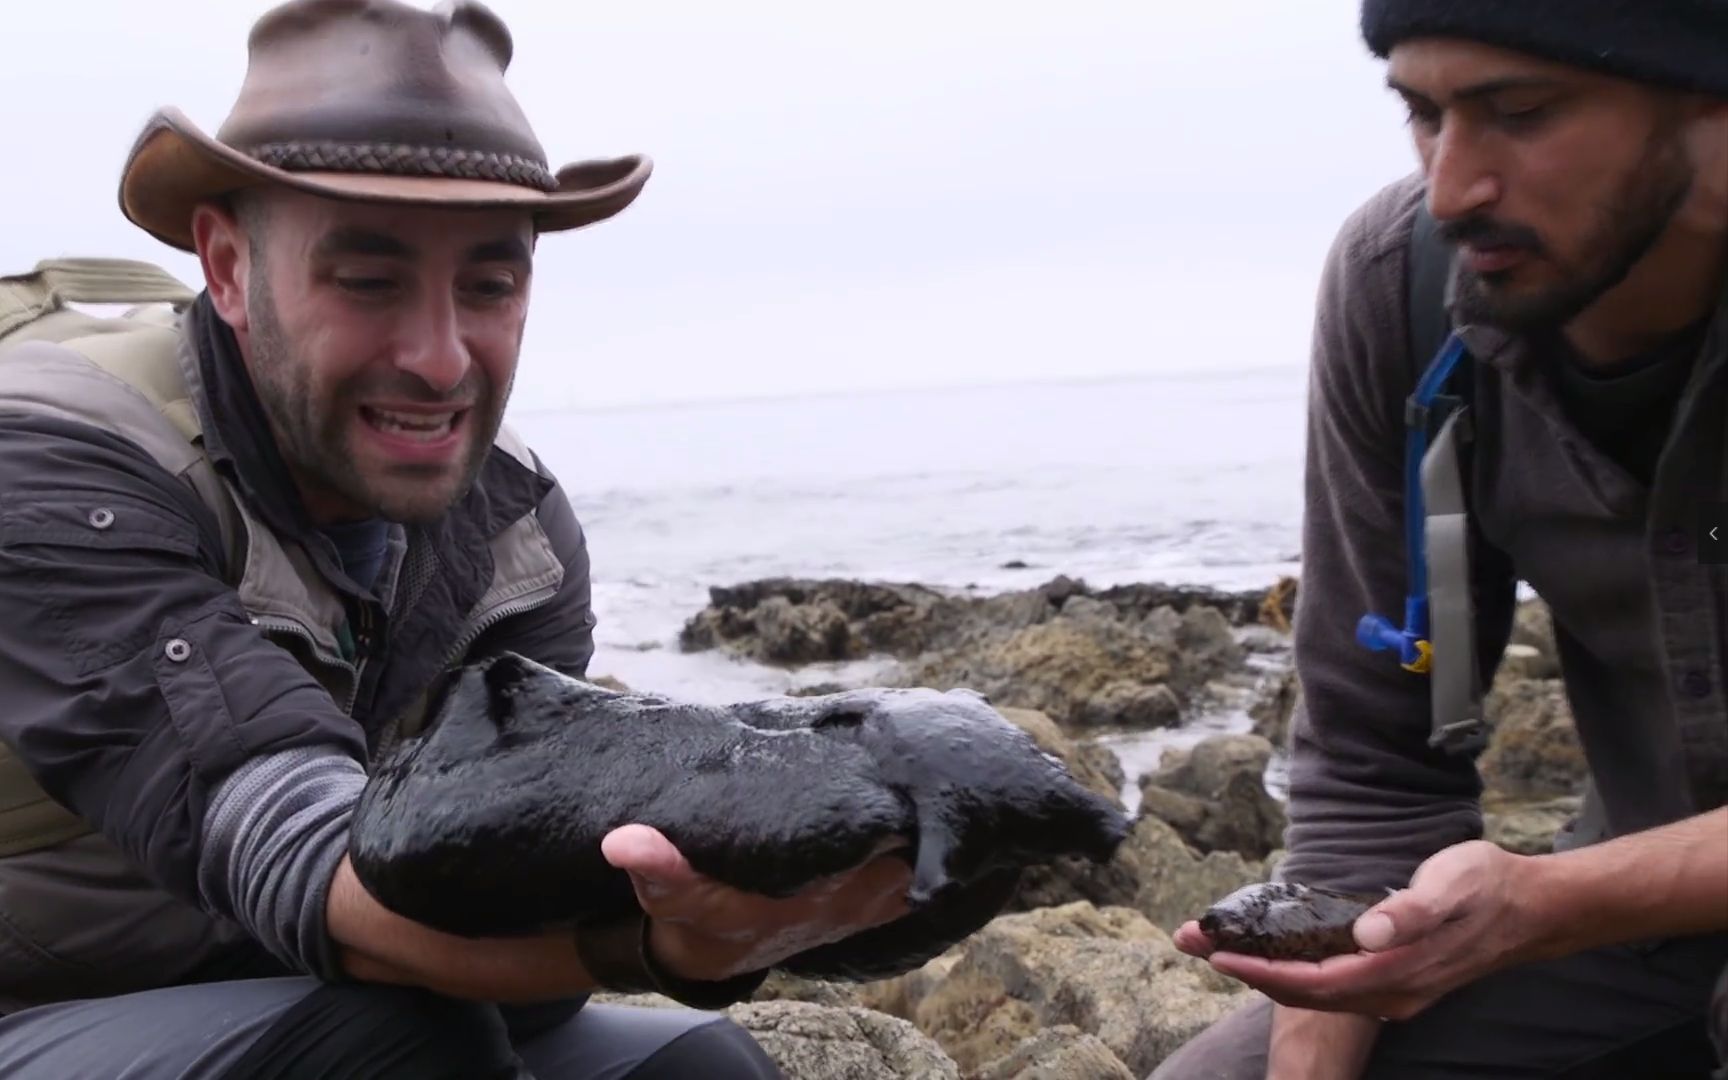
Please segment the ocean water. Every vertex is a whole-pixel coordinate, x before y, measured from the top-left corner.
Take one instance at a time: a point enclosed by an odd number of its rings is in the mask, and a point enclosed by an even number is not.
[[[682,654],[675,643],[680,626],[707,603],[709,587],[776,575],[904,581],[991,592],[1030,587],[1061,573],[1098,585],[1140,581],[1191,582],[1230,588],[1263,587],[1297,566],[1305,370],[1287,367],[1125,380],[1004,386],[552,413],[517,406],[509,419],[566,483],[589,540],[598,626],[592,674],[616,676],[634,688],[722,703],[837,677],[868,679],[870,664],[790,672],[713,654]]]

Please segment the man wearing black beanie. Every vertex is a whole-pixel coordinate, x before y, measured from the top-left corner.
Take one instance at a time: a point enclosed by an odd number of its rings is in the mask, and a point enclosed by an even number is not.
[[[1316,964],[1221,954],[1193,922],[1177,931],[1177,945],[1265,994],[1205,1032],[1161,1065],[1154,1078],[1704,1077],[1728,1070],[1728,542],[1728,0],[1363,0],[1361,31],[1406,105],[1421,171],[1378,192],[1345,223],[1326,262],[1314,334],[1303,560],[1294,643],[1303,699],[1292,721],[1287,881],[1386,897],[1353,925],[1358,952]],[[1357,642],[1362,614],[1402,610],[1407,587],[1405,443],[1413,385],[1435,355],[1421,328],[1448,318],[1470,359],[1453,390],[1469,408],[1461,470],[1471,535],[1467,596],[1485,684],[1505,650],[1520,581],[1548,604],[1566,695],[1590,771],[1581,813],[1549,853],[1515,854],[1485,842],[1474,749],[1438,740],[1425,657],[1407,669]]]

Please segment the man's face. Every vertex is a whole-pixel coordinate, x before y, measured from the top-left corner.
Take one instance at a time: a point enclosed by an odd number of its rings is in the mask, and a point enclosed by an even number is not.
[[[1425,38],[1400,45],[1392,52],[1389,83],[1406,99],[1414,137],[1429,183],[1429,204],[1445,235],[1459,245],[1462,266],[1461,317],[1518,331],[1558,329],[1616,286],[1660,243],[1693,190],[1695,171],[1684,143],[1682,102],[1679,95],[1477,44]]]
[[[533,230],[526,213],[449,211],[345,203],[273,191],[245,216],[259,244],[246,255],[245,326],[237,331],[253,383],[268,415],[277,442],[315,520],[356,519],[375,515],[401,523],[433,521],[468,490],[492,446],[512,384],[528,305]]]

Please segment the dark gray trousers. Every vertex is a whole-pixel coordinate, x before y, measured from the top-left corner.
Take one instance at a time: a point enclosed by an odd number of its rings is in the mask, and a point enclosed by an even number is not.
[[[1712,993],[1728,962],[1728,934],[1671,941],[1654,948],[1609,948],[1503,971],[1457,990],[1407,1022],[1384,1024],[1365,1075],[1366,1080],[1482,1080],[1552,1078],[1579,1080],[1644,1077],[1706,1080],[1720,1061],[1705,1021]],[[1151,1076],[1155,1080],[1261,1080],[1266,1072],[1272,1003],[1260,998],[1223,1019],[1172,1055]]]
[[[0,1076],[12,1080],[279,1080],[413,1077],[417,1080],[629,1080],[699,1075],[754,1080],[780,1076],[749,1035],[720,1014],[681,1009],[637,1008],[588,1004],[512,1008],[457,1001],[413,989],[357,985],[330,987],[304,976],[211,982],[32,1008],[0,1019]]]

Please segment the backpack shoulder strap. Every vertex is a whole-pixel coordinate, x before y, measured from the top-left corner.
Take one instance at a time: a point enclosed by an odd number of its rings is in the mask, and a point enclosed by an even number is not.
[[[1431,745],[1464,754],[1480,749],[1485,739],[1482,705],[1483,689],[1477,658],[1472,576],[1474,531],[1468,508],[1468,480],[1471,438],[1470,400],[1475,376],[1467,352],[1428,412],[1428,451],[1420,466],[1420,481],[1425,507],[1423,548],[1427,569],[1432,659],[1430,673],[1433,713]],[[1413,389],[1450,338],[1452,330],[1448,293],[1452,276],[1453,253],[1425,204],[1418,207],[1408,251],[1408,308],[1410,383]]]

